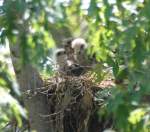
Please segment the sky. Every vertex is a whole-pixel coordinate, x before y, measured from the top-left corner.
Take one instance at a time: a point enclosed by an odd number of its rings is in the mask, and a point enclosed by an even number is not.
[[[0,6],[4,5],[3,4],[3,1],[5,0],[0,0]]]

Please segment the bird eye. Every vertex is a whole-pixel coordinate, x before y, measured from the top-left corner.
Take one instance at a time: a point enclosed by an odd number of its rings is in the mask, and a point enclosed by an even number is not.
[[[80,49],[84,49],[84,45],[81,45]]]
[[[59,52],[58,51],[57,56],[60,56],[61,54],[61,52]]]

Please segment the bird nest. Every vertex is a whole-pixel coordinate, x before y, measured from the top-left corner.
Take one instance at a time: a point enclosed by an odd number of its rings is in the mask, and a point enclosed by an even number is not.
[[[96,103],[100,101],[101,102],[103,100],[96,100],[96,92],[104,89],[100,87],[101,85],[96,84],[93,80],[95,79],[89,75],[91,74],[86,74],[82,76],[77,77],[73,76],[65,76],[59,74],[55,76],[45,80],[44,87],[46,88],[46,92],[45,90],[43,91],[47,96],[48,103],[49,109],[49,119],[51,123],[51,126],[54,130],[54,132],[82,132],[86,131],[88,132],[88,124],[89,126],[91,116],[95,110],[98,104],[102,104],[101,103]],[[111,85],[113,84],[109,84],[107,85]]]

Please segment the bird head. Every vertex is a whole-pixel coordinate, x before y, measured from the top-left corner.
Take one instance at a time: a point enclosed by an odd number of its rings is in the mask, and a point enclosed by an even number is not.
[[[87,47],[87,45],[86,41],[82,38],[77,38],[73,40],[71,44],[72,48],[73,48],[75,53],[77,54],[81,54]]]
[[[55,54],[56,60],[59,65],[62,63],[65,63],[67,59],[66,51],[62,48],[63,49],[58,49]]]

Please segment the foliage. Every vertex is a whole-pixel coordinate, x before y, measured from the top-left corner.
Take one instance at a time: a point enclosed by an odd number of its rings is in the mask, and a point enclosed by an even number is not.
[[[83,36],[88,42],[90,47],[88,52],[91,54],[96,53],[96,59],[103,64],[107,64],[107,66],[112,68],[113,76],[117,85],[115,89],[113,90],[112,95],[106,104],[106,110],[108,114],[112,115],[115,121],[114,126],[115,129],[121,132],[127,132],[140,131],[146,132],[150,131],[149,124],[150,120],[149,113],[149,102],[148,98],[150,90],[150,56],[150,13],[149,15],[150,7],[150,0],[99,0],[83,1],[77,0],[71,1],[43,0],[45,1],[37,0],[5,0],[0,9],[0,36],[1,40],[0,43],[6,43],[7,41],[15,45],[19,39],[21,42],[21,46],[22,64],[31,63],[38,67],[42,73],[49,75],[52,69],[47,60],[47,56],[50,56],[55,45],[60,45],[59,40],[61,39],[60,34],[65,34],[64,37],[75,36]],[[1,73],[5,76],[0,80],[0,86],[3,88],[7,87],[10,90],[12,86],[11,79],[8,79],[9,74],[6,72],[7,70],[0,67],[0,71],[5,71]],[[95,68],[99,81],[103,80],[104,70],[102,67]],[[63,29],[63,33],[59,33],[62,31]]]
[[[27,119],[26,111],[24,109],[20,104],[21,98],[20,93],[18,89],[18,85],[16,83],[15,77],[13,72],[12,74],[12,70],[13,70],[10,64],[10,59],[8,56],[8,50],[6,47],[5,50],[6,51],[1,51],[0,60],[0,96],[0,130],[2,131],[6,131],[13,127],[13,123],[19,124],[18,125],[18,127],[21,127],[22,125],[22,119]],[[2,46],[1,49],[2,50]]]

